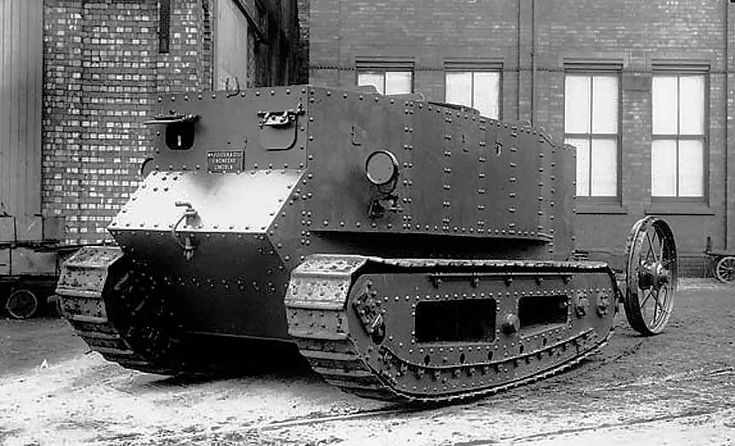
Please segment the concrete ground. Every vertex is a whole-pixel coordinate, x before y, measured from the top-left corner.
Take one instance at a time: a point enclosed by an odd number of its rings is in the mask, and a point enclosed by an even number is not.
[[[167,378],[126,370],[90,352],[63,320],[0,321],[0,443],[8,445],[66,445],[89,444],[114,445],[242,444],[267,445],[447,445],[466,446],[499,445],[735,445],[735,286],[718,284],[710,280],[689,280],[682,284],[667,332],[652,338],[641,338],[627,326],[624,315],[618,315],[616,334],[605,349],[576,368],[555,377],[480,400],[436,408],[396,406],[351,396],[329,386],[308,370],[301,368],[260,375],[214,380]]]

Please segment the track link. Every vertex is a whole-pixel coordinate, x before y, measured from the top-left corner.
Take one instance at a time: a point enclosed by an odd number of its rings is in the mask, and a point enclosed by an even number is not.
[[[617,293],[614,274],[605,264],[590,262],[522,262],[435,260],[397,260],[351,256],[316,256],[310,257],[293,272],[286,300],[289,329],[303,355],[328,383],[362,397],[398,402],[442,403],[485,396],[555,375],[574,366],[600,350],[612,335],[612,321]],[[606,326],[601,336],[596,329],[588,328],[535,351],[464,365],[455,364],[427,366],[401,358],[387,342],[380,341],[368,346],[358,339],[364,335],[354,298],[355,290],[362,277],[373,271],[392,275],[419,272],[431,277],[453,279],[456,275],[469,277],[467,289],[473,277],[469,270],[488,274],[501,273],[506,277],[540,278],[562,272],[570,276],[591,273],[606,276],[611,298],[609,314],[601,318]],[[488,378],[484,385],[451,391],[426,395],[404,390],[400,384],[402,377],[411,374],[432,375],[435,383],[445,379],[450,372],[460,381],[475,382]],[[538,372],[518,379],[499,379],[492,377],[517,366],[534,361],[538,364]],[[555,356],[563,358],[552,364],[545,364],[546,358]],[[378,362],[369,359],[378,355]],[[368,311],[370,321],[375,316]],[[567,356],[559,356],[565,350]],[[432,380],[431,375],[422,378]]]

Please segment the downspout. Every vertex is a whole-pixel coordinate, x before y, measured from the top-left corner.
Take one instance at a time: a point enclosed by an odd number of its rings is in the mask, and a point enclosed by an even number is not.
[[[521,50],[522,46],[521,39],[521,27],[522,5],[522,0],[518,0],[517,3],[517,86],[516,91],[517,95],[516,102],[516,120],[519,121],[521,120],[521,82],[522,78],[521,73]]]
[[[338,25],[337,46],[337,83],[334,87],[343,87],[342,82],[342,66],[341,62],[342,28],[342,0],[337,0],[338,12],[338,16],[337,21]],[[356,80],[357,76],[355,74],[355,79],[352,83],[352,85],[357,85]],[[311,28],[310,30],[310,36],[311,34]]]
[[[531,5],[531,18],[532,22],[531,33],[531,62],[532,66],[531,79],[531,123],[535,125],[536,117],[537,71],[536,45],[537,33],[536,10],[536,0],[532,0]]]
[[[728,227],[732,222],[728,221],[730,208],[733,204],[729,204],[728,191],[732,181],[730,177],[734,174],[728,171],[729,133],[729,118],[728,114],[729,110],[730,66],[729,56],[730,50],[729,9],[729,4],[733,0],[724,0],[724,18],[725,30],[724,34],[725,44],[724,53],[725,75],[724,121],[725,119],[724,134],[725,148],[724,152],[725,160],[725,188],[724,192],[725,202],[724,229],[725,249],[729,250],[733,248],[729,243],[729,234]]]

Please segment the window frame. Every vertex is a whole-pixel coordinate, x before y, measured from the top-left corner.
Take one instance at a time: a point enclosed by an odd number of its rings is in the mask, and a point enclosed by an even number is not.
[[[569,63],[564,65],[563,78],[562,122],[565,144],[568,139],[587,139],[590,143],[590,151],[588,171],[590,188],[590,195],[577,195],[576,184],[577,179],[575,175],[574,195],[581,204],[622,205],[622,199],[622,112],[623,70],[622,63],[612,62],[601,62],[599,63]],[[592,185],[591,181],[592,169],[592,142],[595,138],[602,139],[614,139],[616,143],[616,194],[608,196],[591,195]],[[592,79],[596,76],[612,76],[617,78],[617,125],[615,134],[605,133],[594,133],[592,122],[593,114],[592,110],[594,94],[594,83]],[[568,133],[566,127],[566,106],[567,90],[566,83],[568,75],[586,76],[590,77],[590,129],[589,133]]]
[[[359,87],[359,78],[361,73],[373,73],[382,75],[383,89],[385,95],[386,79],[385,73],[389,72],[405,72],[410,73],[411,81],[410,92],[400,94],[413,94],[415,90],[415,72],[413,59],[409,58],[366,57],[360,57],[355,59],[355,72],[354,85]]]
[[[684,64],[673,62],[662,62],[652,63],[651,94],[651,142],[648,153],[650,164],[650,197],[652,203],[684,203],[708,205],[709,190],[710,160],[709,136],[710,130],[710,66],[706,64]],[[677,91],[677,120],[676,124],[677,134],[655,134],[653,127],[653,80],[658,76],[676,77]],[[679,114],[681,109],[681,76],[703,76],[703,126],[701,135],[695,135],[681,134]],[[663,196],[653,195],[653,142],[658,140],[674,140],[676,144],[676,196]],[[680,196],[679,161],[680,143],[682,141],[702,141],[702,196]]]
[[[471,73],[472,83],[472,103],[470,107],[474,108],[475,97],[474,96],[474,73],[479,72],[488,73],[498,73],[498,87],[497,94],[498,116],[487,118],[498,120],[503,120],[503,83],[504,79],[503,72],[503,61],[499,59],[446,59],[444,63],[444,102],[448,103],[447,96],[447,74],[451,72],[456,73],[460,73],[467,72]]]

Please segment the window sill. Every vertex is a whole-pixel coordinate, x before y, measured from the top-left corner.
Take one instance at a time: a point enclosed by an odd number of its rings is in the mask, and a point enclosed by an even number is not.
[[[627,209],[616,202],[608,203],[579,203],[578,201],[576,208],[576,214],[593,214],[624,215],[628,213]]]
[[[716,215],[715,211],[706,204],[702,202],[690,202],[665,201],[661,202],[652,202],[650,206],[643,211],[647,215]]]

